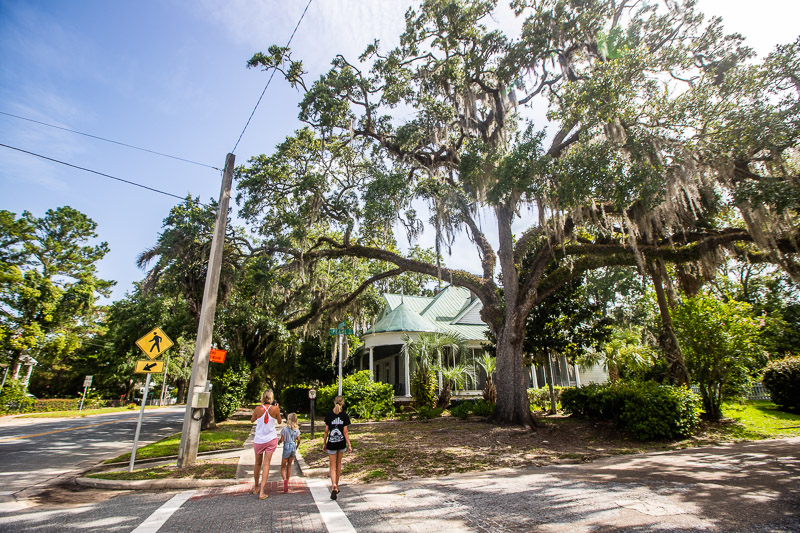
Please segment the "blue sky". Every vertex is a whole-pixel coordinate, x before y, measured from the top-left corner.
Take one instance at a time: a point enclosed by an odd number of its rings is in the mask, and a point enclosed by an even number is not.
[[[231,151],[268,79],[266,73],[244,68],[249,57],[273,44],[285,44],[307,1],[204,0],[181,2],[173,0],[107,1],[0,0],[0,111],[107,138],[221,168],[227,152]],[[108,241],[111,251],[98,267],[101,277],[118,281],[112,299],[120,299],[143,274],[135,265],[137,254],[155,243],[164,217],[178,200],[0,147],[0,208],[17,213],[27,210],[40,217],[47,209],[69,204],[97,221],[100,240]],[[205,201],[219,195],[220,173],[211,168],[170,159],[32,123],[0,114],[0,142],[179,195],[190,193]],[[327,69],[333,56],[338,52],[354,60],[373,38],[380,38],[386,47],[396,43],[408,2],[397,0],[313,0],[292,44],[294,57],[303,59],[311,81]],[[755,9],[751,0],[700,0],[701,10],[722,16],[729,30],[741,32],[762,56],[776,44],[790,42],[798,36],[799,0],[762,0]],[[239,165],[252,156],[267,152],[300,125],[296,118],[299,94],[276,75],[235,153]],[[467,269],[476,258],[470,253],[455,255],[453,265]]]

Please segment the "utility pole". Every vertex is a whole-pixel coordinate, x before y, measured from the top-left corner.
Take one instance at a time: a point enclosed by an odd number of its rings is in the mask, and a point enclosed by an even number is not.
[[[232,181],[232,174],[235,161],[234,153],[227,154],[219,200],[218,209],[208,266],[192,368],[192,375],[190,380],[177,466],[181,468],[195,464],[196,460],[203,409],[208,407],[210,399],[207,380],[209,359],[218,289]]]

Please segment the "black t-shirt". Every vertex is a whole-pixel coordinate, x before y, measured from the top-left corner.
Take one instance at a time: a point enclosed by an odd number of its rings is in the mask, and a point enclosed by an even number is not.
[[[325,423],[329,429],[328,438],[326,448],[330,450],[341,450],[346,449],[347,445],[346,440],[343,433],[344,427],[350,425],[350,419],[346,412],[343,409],[339,414],[335,414],[332,409],[325,417]]]

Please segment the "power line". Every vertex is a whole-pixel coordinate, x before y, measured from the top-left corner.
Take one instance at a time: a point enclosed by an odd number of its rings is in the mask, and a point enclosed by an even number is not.
[[[140,147],[102,137],[74,130],[25,117],[1,111],[0,114],[31,122],[57,129],[85,136],[126,147],[173,159],[201,166],[220,171],[221,169],[213,166],[160,152]]]
[[[235,153],[239,143],[254,115],[259,105],[277,70],[277,68],[273,66],[272,72],[264,89],[261,94],[244,127],[231,153]],[[309,0],[288,41],[287,40],[286,48],[288,48],[295,34],[309,7],[312,0]]]
[[[76,165],[52,158],[15,147],[0,143],[0,146],[13,150],[28,154],[36,157],[81,170],[119,181],[168,196],[176,198],[183,201],[185,198],[174,194],[157,189],[131,181],[108,174],[97,171]],[[207,205],[201,203],[201,205]]]

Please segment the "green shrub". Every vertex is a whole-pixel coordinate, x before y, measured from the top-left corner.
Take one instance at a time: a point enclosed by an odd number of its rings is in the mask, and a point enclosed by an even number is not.
[[[417,415],[420,420],[427,420],[439,417],[445,409],[439,408],[420,407],[417,411]]]
[[[38,399],[34,401],[32,411],[37,412],[48,412],[61,411],[78,410],[80,405],[80,398],[76,399]],[[88,402],[84,402],[84,408],[89,408]]]
[[[431,408],[435,406],[438,398],[436,392],[436,378],[435,374],[430,367],[421,365],[417,367],[412,376],[410,389],[413,400],[412,402],[416,409],[423,407]]]
[[[0,412],[5,413],[18,413],[33,412],[34,398],[29,397],[22,381],[12,379],[8,379],[5,384],[0,395]]]
[[[308,385],[293,385],[283,389],[280,395],[280,404],[287,414],[292,412],[308,414],[310,411],[310,400],[308,396],[308,392],[312,387]]]
[[[689,437],[699,425],[701,399],[687,388],[662,385],[652,382],[630,384],[621,382],[613,384],[594,384],[576,389],[569,389],[564,391],[561,398],[562,408],[566,411],[579,416],[612,420],[629,431],[638,440],[671,439]]]
[[[394,388],[389,384],[371,381],[368,369],[344,377],[342,383],[342,394],[345,399],[345,410],[351,417],[364,418],[392,415],[394,414]],[[333,403],[338,391],[338,384],[318,388],[316,407],[316,411],[321,417],[333,408]]]
[[[462,419],[466,419],[469,415],[472,408],[474,402],[467,400],[456,402],[451,403],[449,410],[451,415]]]
[[[214,417],[217,422],[226,420],[232,413],[242,405],[250,378],[250,372],[246,367],[232,368],[225,368],[225,370],[221,377],[216,377],[213,382],[212,393],[214,401]]]
[[[768,364],[765,370],[763,380],[764,385],[770,392],[771,398],[774,403],[783,409],[795,411],[800,410],[800,356],[791,356],[783,359],[772,361]]]
[[[494,413],[495,405],[487,401],[482,399],[474,402],[471,406],[470,410],[472,414],[479,416],[486,417],[490,416]]]

